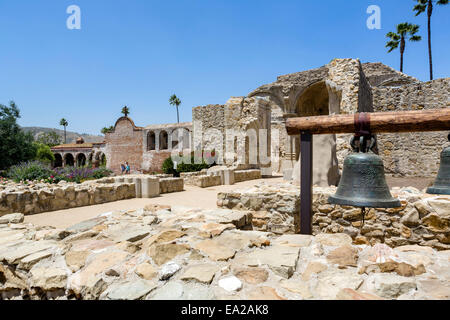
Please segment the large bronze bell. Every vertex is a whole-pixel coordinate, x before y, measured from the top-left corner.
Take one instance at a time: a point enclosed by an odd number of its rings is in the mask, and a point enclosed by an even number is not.
[[[437,177],[433,186],[428,188],[427,191],[428,194],[441,194],[450,195],[450,147],[447,147],[442,151],[441,156],[441,161],[440,166]],[[448,138],[450,142],[450,134]]]
[[[373,153],[368,153],[369,149],[373,151],[376,145],[376,140],[374,136],[370,136],[371,145],[367,148],[367,137],[361,137],[358,146],[354,137],[351,142],[354,153],[345,158],[343,172],[336,194],[329,197],[329,203],[339,205],[344,205],[365,208],[392,208],[401,207],[400,201],[392,197],[388,186],[386,182],[383,162],[380,157]]]

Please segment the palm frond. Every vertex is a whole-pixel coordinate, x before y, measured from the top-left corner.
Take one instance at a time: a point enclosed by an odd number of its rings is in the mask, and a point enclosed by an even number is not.
[[[386,45],[386,46],[384,47],[389,48],[388,53],[389,53],[398,48],[399,44],[399,42],[397,41],[389,41]]]
[[[416,16],[420,15],[421,13],[425,12],[425,11],[427,7],[427,5],[422,4],[418,4],[414,6],[413,11],[416,11]]]
[[[385,36],[393,40],[394,41],[399,41],[401,37],[399,37],[401,36],[393,32],[390,32]]]
[[[439,5],[447,5],[449,2],[449,0],[438,0],[437,3]]]
[[[422,37],[420,36],[412,36],[410,39],[410,41],[421,41],[422,39]]]

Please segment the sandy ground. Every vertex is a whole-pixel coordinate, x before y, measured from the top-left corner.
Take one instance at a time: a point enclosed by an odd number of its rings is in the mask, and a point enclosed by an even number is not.
[[[208,209],[212,209],[216,208],[217,194],[220,192],[232,191],[243,187],[252,186],[263,181],[274,183],[284,182],[281,176],[275,178],[247,181],[230,185],[224,185],[207,188],[202,188],[191,186],[185,186],[185,191],[181,192],[164,194],[157,198],[145,199],[131,199],[84,207],[75,208],[38,214],[25,217],[25,222],[41,226],[52,226],[58,228],[66,228],[82,221],[90,219],[107,212],[122,210],[135,210],[144,207],[149,204],[175,205]]]
[[[183,192],[164,194],[157,198],[145,199],[131,199],[90,206],[44,213],[25,217],[25,222],[43,226],[52,226],[58,228],[66,228],[82,221],[90,219],[104,213],[121,210],[135,210],[144,207],[149,204],[176,205],[208,209],[212,209],[216,208],[217,193],[231,191],[244,187],[252,186],[263,181],[270,183],[278,183],[283,182],[282,176],[273,178],[247,181],[231,185],[225,185],[206,188],[202,188],[191,186],[185,186],[185,191]],[[387,178],[387,182],[391,188],[396,186],[400,187],[409,186],[413,186],[421,190],[433,182],[433,179],[413,178]]]

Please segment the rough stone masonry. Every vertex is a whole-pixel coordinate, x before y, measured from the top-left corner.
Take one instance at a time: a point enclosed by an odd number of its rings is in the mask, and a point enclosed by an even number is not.
[[[271,232],[247,231],[252,223],[252,213],[248,211],[235,211],[227,209],[203,210],[179,207],[151,206],[141,210],[109,213],[62,230],[23,224],[23,214],[6,215],[0,219],[0,299],[63,300],[87,299],[122,300],[210,300],[214,299],[243,300],[310,300],[331,299],[354,300],[405,299],[450,299],[450,250],[438,251],[432,248],[413,245],[403,245],[393,249],[383,244],[354,244],[348,234],[320,234],[316,236],[294,235],[277,235]]]

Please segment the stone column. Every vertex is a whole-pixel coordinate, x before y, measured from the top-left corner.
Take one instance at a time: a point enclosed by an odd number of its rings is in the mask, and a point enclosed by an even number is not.
[[[133,178],[133,183],[135,184],[136,192],[136,198],[142,198],[142,182],[141,178]]]
[[[223,172],[223,184],[226,185],[233,185],[235,182],[234,170],[230,169],[225,169]]]
[[[159,178],[151,177],[144,177],[146,178],[142,178],[142,198],[151,198],[156,197],[160,195],[160,185]]]
[[[154,131],[155,137],[155,150],[158,151],[160,150],[160,130],[156,130]]]

